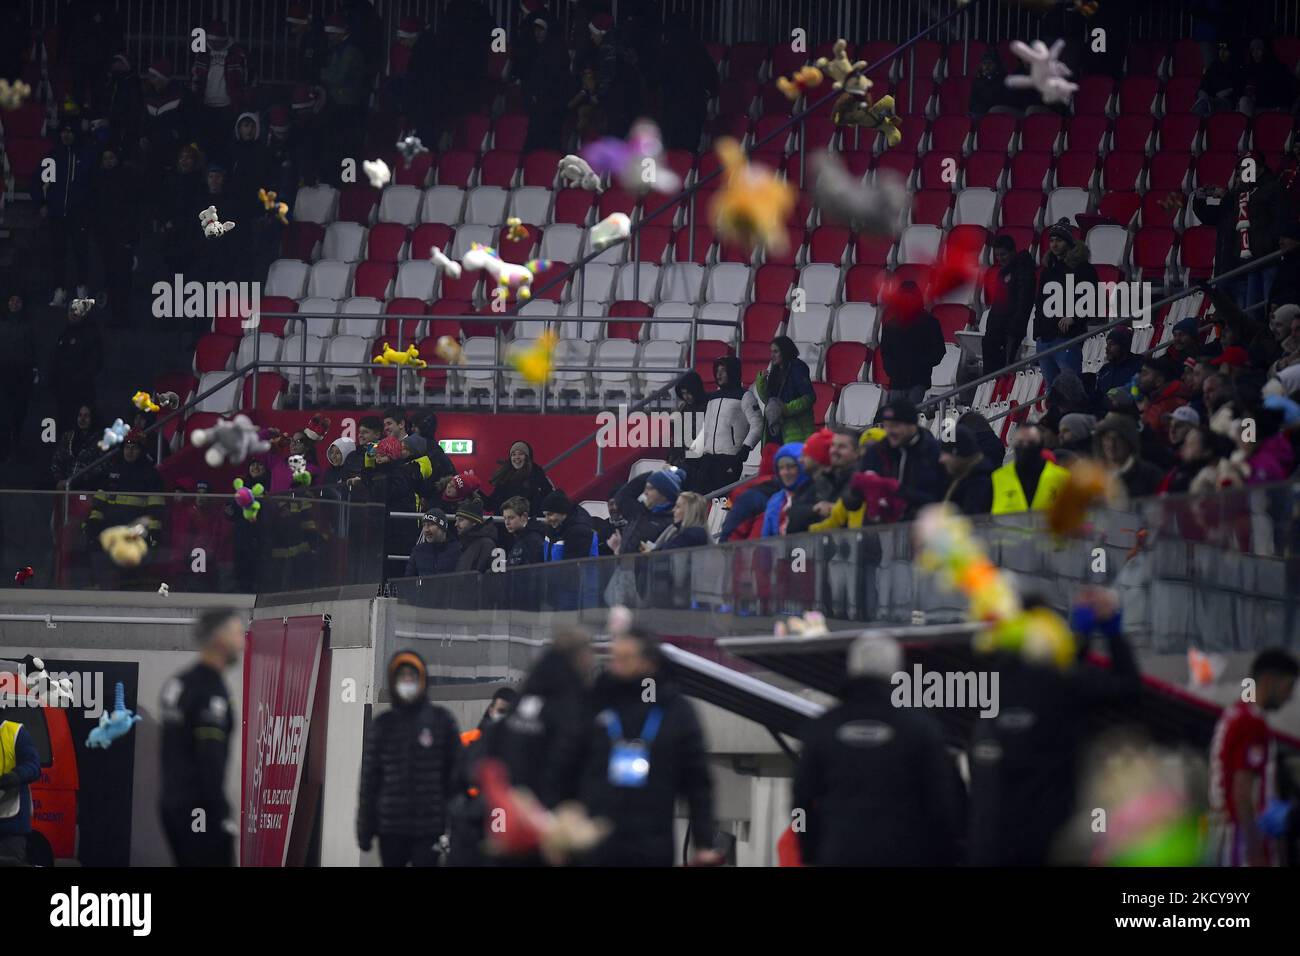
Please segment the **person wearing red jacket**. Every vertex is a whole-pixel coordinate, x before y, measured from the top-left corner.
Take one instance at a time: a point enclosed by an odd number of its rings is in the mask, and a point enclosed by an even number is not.
[[[247,92],[247,52],[232,40],[223,21],[214,19],[206,26],[205,49],[197,54],[191,69],[191,89],[199,108],[199,126],[203,133],[205,150],[209,152],[225,143],[237,117],[244,109]]]

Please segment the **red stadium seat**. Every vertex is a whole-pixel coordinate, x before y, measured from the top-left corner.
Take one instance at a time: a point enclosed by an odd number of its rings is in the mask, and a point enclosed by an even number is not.
[[[498,117],[493,127],[493,145],[495,149],[522,151],[526,142],[529,122],[527,115],[515,113],[507,113]]]
[[[275,372],[257,372],[257,403],[253,402],[253,385],[254,375],[245,375],[242,384],[242,393],[241,408],[259,411],[269,411],[274,409],[276,402],[286,390],[287,382],[284,376]]]
[[[215,333],[206,333],[199,338],[194,355],[194,370],[199,374],[227,370],[240,342],[240,336]]]
[[[845,280],[843,297],[845,301],[878,303],[881,279],[886,274],[883,267],[871,264],[858,264],[849,268],[845,274]]]
[[[831,344],[826,351],[823,380],[834,386],[840,386],[860,380],[862,371],[871,358],[871,349],[864,343],[848,341],[838,341]]]
[[[551,221],[555,223],[564,223],[585,226],[589,222],[595,194],[582,189],[566,188],[556,192]]]
[[[769,153],[783,156],[788,151],[787,144],[790,137],[790,129],[778,131],[787,125],[789,117],[780,115],[763,115],[755,122],[753,130],[753,144],[756,154],[750,158],[774,169],[780,165],[769,158],[765,161],[758,158],[758,153]]]
[[[317,223],[296,220],[289,223],[282,233],[281,246],[281,258],[299,259],[306,262],[314,261],[314,252],[318,245],[324,238],[325,228]]]
[[[1156,124],[1154,117],[1148,113],[1121,115],[1115,120],[1111,146],[1112,150],[1131,151],[1149,153]]]
[[[767,248],[763,251],[764,262],[783,265],[795,265],[806,241],[809,231],[799,226],[787,226],[789,245],[785,251],[778,254]],[[749,262],[752,256],[749,250],[722,242],[719,251],[720,261]]]
[[[977,149],[1010,152],[1017,129],[1016,117],[1002,113],[988,113],[979,120],[975,134],[975,145]]]
[[[1072,105],[1076,115],[1105,115],[1108,111],[1109,102],[1115,91],[1115,80],[1109,76],[1093,74],[1077,77],[1078,89],[1072,98]]]
[[[939,190],[951,192],[960,188],[963,161],[961,155],[949,155],[935,149],[921,157],[918,184],[920,189]]]
[[[694,229],[694,243],[692,256],[691,231],[688,227],[683,227],[677,230],[673,242],[673,262],[693,262],[702,264],[707,262],[708,256],[714,241],[714,236],[710,227],[698,224]]]
[[[1154,105],[1160,90],[1160,84],[1153,72],[1137,72],[1130,67],[1129,75],[1120,81],[1118,107],[1121,115],[1152,116],[1155,111]]]
[[[532,251],[537,243],[540,230],[535,224],[523,224],[528,233],[526,238],[519,240],[511,240],[506,237],[507,228],[503,226],[498,236],[495,246],[501,258],[505,261],[521,265],[533,258]]]
[[[1160,150],[1193,151],[1197,144],[1200,134],[1202,122],[1200,117],[1190,113],[1170,113],[1161,120],[1159,131],[1159,146]]]
[[[975,317],[973,312],[968,306],[957,304],[939,304],[932,307],[931,311],[943,330],[945,342],[956,342],[956,332],[967,329]]]
[[[947,190],[923,189],[913,195],[910,213],[912,224],[944,225],[944,220],[953,203],[953,194]]]
[[[629,252],[630,258],[634,253],[641,262],[657,263],[661,262],[672,235],[672,230],[666,225],[652,224],[641,226],[637,234],[638,238]],[[660,220],[667,219],[666,214]]]
[[[951,76],[938,84],[938,115],[955,115],[964,116],[969,113],[972,87],[971,80],[965,77]]]
[[[815,425],[820,426],[825,422],[831,402],[834,400],[836,391],[834,387],[826,383],[814,381],[813,386],[814,391],[813,412]]]
[[[1194,165],[1195,173],[1195,186],[1209,185],[1226,187],[1238,165],[1238,159],[1235,152],[1207,152],[1197,157]]]
[[[769,60],[769,46],[764,43],[750,41],[736,43],[732,45],[728,61],[728,76],[734,78],[746,78],[759,76],[764,64]]]
[[[1020,138],[1020,149],[1053,152],[1065,124],[1062,117],[1054,113],[1035,113],[1026,116],[1021,123]]]
[[[771,264],[763,264],[755,273],[753,289],[753,298],[755,302],[777,303],[785,304],[788,292],[797,278],[797,270],[793,267]]]
[[[875,265],[883,267],[887,264],[889,253],[893,244],[893,237],[864,233],[855,234],[853,242],[854,248],[854,262],[861,264]]]
[[[603,220],[613,213],[618,212],[633,218],[639,201],[638,197],[617,185],[600,194],[597,204],[597,221]]]
[[[386,296],[390,285],[396,277],[397,268],[393,262],[364,261],[357,266],[353,284],[353,296],[367,296],[383,300]]]
[[[431,248],[436,245],[445,252],[452,243],[454,236],[454,231],[452,227],[441,223],[425,223],[416,227],[411,236],[408,258],[426,260],[430,258]],[[383,261],[385,257],[371,257]]]
[[[946,61],[947,65],[947,75],[952,76],[973,76],[978,73],[980,61],[987,46],[983,41],[971,39],[968,44],[964,42],[953,42],[948,44]]]
[[[523,155],[522,179],[521,184],[527,186],[551,187],[554,183],[561,154],[550,150],[529,151]]]
[[[1159,149],[1152,158],[1147,173],[1147,189],[1163,194],[1171,191],[1182,192],[1191,162],[1190,152],[1170,151]]]
[[[431,172],[434,158],[432,153],[425,152],[415,155],[408,166],[405,159],[399,156],[394,156],[391,165],[393,172],[393,182],[398,185],[410,185],[423,188],[427,185]]]
[[[873,166],[876,171],[888,170],[896,174],[905,180],[909,178],[916,162],[916,156],[891,151],[878,156]]]
[[[1176,77],[1186,77],[1199,79],[1204,71],[1204,62],[1200,42],[1192,39],[1179,39],[1173,44],[1172,75]]]
[[[742,76],[737,77],[734,75],[719,84],[718,103],[718,115],[748,115],[758,93],[759,85],[752,77]]]
[[[436,176],[438,184],[458,186],[463,188],[468,186],[478,163],[478,155],[476,151],[452,150],[439,156],[437,163],[437,171]]]
[[[890,382],[888,374],[885,369],[883,359],[883,351],[877,348],[871,356],[869,376],[869,380],[877,384],[886,389],[889,387]]]
[[[1195,76],[1176,76],[1171,78],[1164,87],[1164,110],[1166,114],[1177,114],[1190,112],[1196,101],[1201,80],[1199,75]]]
[[[1136,233],[1133,241],[1132,258],[1139,275],[1134,277],[1147,281],[1160,282],[1164,279],[1167,263],[1175,241],[1175,233],[1172,228],[1156,226],[1145,226]]]
[[[4,142],[4,153],[9,162],[10,171],[15,181],[15,188],[21,190],[27,188],[40,166],[42,160],[50,150],[52,144],[44,139],[21,137],[9,135]]]
[[[1082,151],[1099,152],[1103,149],[1106,137],[1110,129],[1110,121],[1103,116],[1089,115],[1080,115],[1069,119],[1067,126],[1067,138],[1069,150],[1078,152]]]
[[[966,159],[962,179],[963,187],[997,188],[1008,162],[1008,157],[1002,152],[981,150],[973,153]]]
[[[1129,151],[1113,151],[1106,156],[1102,165],[1102,173],[1101,186],[1104,192],[1115,190],[1132,191],[1138,188],[1141,176],[1147,162],[1146,156],[1143,152]]]
[[[1098,209],[1098,215],[1124,226],[1129,225],[1142,203],[1142,198],[1136,191],[1115,191],[1107,190],[1102,195]]]
[[[380,191],[364,183],[352,183],[344,186],[340,194],[337,220],[369,226],[373,212],[380,199]]]
[[[290,320],[277,313],[297,313],[299,304],[293,299],[279,296],[262,296],[259,306],[259,315],[258,330],[282,337]],[[218,323],[230,321],[227,317],[217,318]],[[242,326],[236,325],[239,331],[233,334],[243,334]],[[218,327],[217,331],[227,331],[223,328]]]
[[[490,131],[490,121],[486,115],[471,113],[460,118],[456,125],[453,137],[453,148],[462,149],[477,153],[486,148],[486,140]]]
[[[400,339],[402,348],[416,341],[428,310],[426,304],[421,300],[409,298],[397,298],[388,303],[383,329],[383,338],[397,347]],[[450,323],[450,333],[439,334],[455,334],[457,330],[457,323]],[[411,316],[411,318],[403,318],[399,316]]]
[[[448,373],[446,369],[426,369],[419,369],[417,374],[422,381],[426,393],[430,390],[438,391],[446,389]],[[422,356],[427,355],[434,357],[427,361],[439,363],[443,361],[437,354],[437,337],[431,335],[417,343],[417,349]],[[395,377],[395,372],[390,369],[377,368],[376,373],[385,372]]]
[[[1075,152],[1071,150],[1064,153],[1058,158],[1055,171],[1055,186],[1060,187],[1091,188],[1092,180],[1095,174],[1097,165],[1097,157],[1087,152]]]
[[[1188,228],[1183,232],[1179,252],[1179,258],[1182,265],[1186,270],[1190,281],[1210,278],[1213,273],[1217,239],[1216,228],[1209,226],[1201,225]]]
[[[740,343],[739,356],[741,363],[741,380],[745,382],[753,382],[758,373],[762,372],[770,363],[771,357],[771,342],[764,342],[751,341]],[[698,357],[698,341],[697,343],[697,359]]]
[[[971,121],[966,115],[940,115],[930,125],[930,150],[956,156],[959,160],[964,153],[968,138],[971,132]]]
[[[1048,188],[1048,178],[1052,167],[1053,157],[1049,152],[1023,151],[1011,158],[1010,166],[1009,184],[1012,189],[1042,190]],[[1061,157],[1062,161],[1070,154],[1066,153]]]
[[[401,254],[411,233],[406,226],[398,223],[378,223],[369,230],[367,241],[366,258],[371,261],[398,262],[403,258]]]
[[[808,261],[838,264],[843,261],[844,254],[850,238],[849,229],[837,226],[822,226],[812,231],[809,243]]]
[[[1291,114],[1279,111],[1259,112],[1254,118],[1252,130],[1253,147],[1261,152],[1267,157],[1275,157],[1284,151],[1294,125],[1294,119]]]
[[[1149,77],[1155,78],[1158,74],[1160,66],[1168,55],[1168,42],[1163,40],[1131,41],[1126,50],[1126,64],[1128,76]]]
[[[925,78],[934,78],[940,64],[944,58],[944,49],[942,45],[932,39],[924,39],[914,44],[912,51],[903,54],[902,58],[904,83],[909,74],[915,75],[918,79]]]
[[[1220,112],[1207,117],[1204,124],[1204,140],[1203,149],[1207,151],[1226,151],[1237,152],[1242,148],[1249,120],[1246,115],[1238,112]]]
[[[755,303],[746,307],[742,320],[742,341],[751,341],[770,342],[778,333],[779,328],[785,317],[785,310],[783,306],[773,303]]]
[[[1045,203],[1045,196],[1041,190],[1031,189],[1013,189],[1004,194],[1000,209],[1002,226],[1031,228],[1035,226],[1039,213]]]
[[[496,186],[508,188],[513,185],[514,179],[520,163],[520,154],[514,150],[497,148],[489,151],[480,159],[480,185]]]
[[[1177,207],[1165,208],[1170,193],[1161,193],[1149,190],[1141,199],[1142,227],[1153,227],[1173,228],[1177,219]]]

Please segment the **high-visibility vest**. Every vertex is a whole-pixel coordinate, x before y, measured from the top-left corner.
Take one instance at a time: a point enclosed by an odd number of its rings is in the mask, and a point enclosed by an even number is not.
[[[16,736],[22,728],[21,724],[11,721],[0,721],[0,776],[15,770],[17,765],[16,754]],[[8,797],[0,796],[0,819],[9,819],[15,817],[20,811],[23,785],[13,789]]]
[[[1009,462],[992,472],[993,501],[991,513],[995,515],[1028,511],[1031,507],[1027,500],[1013,462]],[[1036,488],[1032,504],[1032,510],[1045,510],[1050,507],[1069,478],[1069,470],[1051,461],[1046,461]]]

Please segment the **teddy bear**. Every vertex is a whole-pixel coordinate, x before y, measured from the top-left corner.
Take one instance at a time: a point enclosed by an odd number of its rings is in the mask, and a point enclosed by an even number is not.
[[[593,190],[600,194],[603,190],[599,177],[586,160],[577,155],[571,154],[565,156],[558,162],[558,171],[560,179],[567,185],[588,190]]]
[[[199,213],[199,222],[206,238],[217,238],[234,229],[236,225],[233,221],[221,221],[215,206],[211,205]]]
[[[419,369],[425,368],[427,363],[420,359],[418,349],[413,343],[404,351],[399,352],[384,342],[382,346],[382,354],[374,357],[371,362],[384,366],[407,366]]]
[[[306,486],[311,484],[312,476],[308,470],[305,456],[299,455],[293,455],[288,458],[287,463],[291,472],[291,479],[293,484],[302,485]]]
[[[92,298],[78,298],[72,300],[69,306],[71,313],[84,318],[95,306],[96,300]]]
[[[819,71],[832,79],[832,89],[838,91],[844,88],[845,80],[853,74],[860,74],[868,65],[865,60],[850,61],[847,56],[847,41],[841,37],[835,43],[832,50],[833,58],[820,57],[813,64]]]
[[[118,567],[133,568],[139,566],[148,552],[147,532],[143,524],[142,525],[116,526],[103,530],[99,537],[101,547]]]
[[[117,739],[128,733],[135,724],[141,720],[140,716],[126,708],[123,682],[115,682],[115,700],[113,709],[102,713],[98,723],[91,731],[86,742],[86,748],[107,748]]]
[[[107,451],[124,441],[130,427],[119,418],[114,421],[112,425],[105,428],[98,446],[102,451]]]
[[[838,125],[861,127],[865,129],[882,131],[885,135],[887,148],[897,145],[902,137],[900,122],[895,112],[895,102],[892,95],[885,95],[873,103],[870,93],[871,81],[864,76],[858,75],[847,78],[844,84],[843,92],[832,106],[832,121]]]
[[[392,173],[388,166],[382,159],[362,161],[362,168],[372,187],[376,189],[381,189],[392,179]]]
[[[428,152],[428,148],[424,145],[419,137],[413,134],[407,134],[394,145],[403,158],[408,169],[417,154]]]
[[[205,455],[205,460],[210,467],[217,468],[227,462],[241,464],[249,454],[264,452],[270,450],[270,443],[260,438],[258,430],[247,416],[241,414],[230,420],[218,421],[211,429],[195,429],[191,434],[191,443],[196,447],[210,446]]]
[[[444,274],[453,279],[459,279],[462,274],[462,267],[460,263],[447,256],[437,245],[431,246],[430,259],[440,270]]]
[[[265,210],[269,212],[274,212],[281,224],[287,225],[288,204],[278,200],[277,192],[261,188],[258,193],[259,199],[262,203]]]
[[[0,109],[9,110],[16,110],[33,93],[30,85],[21,80],[14,80],[11,84],[9,80],[0,78]]]
[[[794,102],[802,95],[822,82],[823,74],[816,66],[805,65],[795,72],[790,78],[782,77],[778,78],[776,82],[777,87],[790,101]]]

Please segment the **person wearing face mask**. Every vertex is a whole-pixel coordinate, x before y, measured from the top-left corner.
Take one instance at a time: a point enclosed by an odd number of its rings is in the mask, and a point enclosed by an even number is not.
[[[481,847],[483,841],[485,808],[476,784],[478,764],[486,754],[487,737],[510,713],[518,702],[519,694],[511,687],[502,687],[495,692],[477,726],[459,734],[462,748],[454,776],[455,795],[450,800],[448,809],[450,846],[447,863],[451,866],[482,866],[487,863]]]
[[[1068,479],[1069,472],[1048,457],[1044,451],[1042,437],[1038,428],[1032,425],[1024,425],[1017,429],[1013,442],[1013,459],[993,472],[992,477],[993,499],[991,513],[995,515],[1022,512],[1030,510],[1039,511],[1049,509]]]
[[[226,768],[235,721],[223,675],[238,661],[244,649],[245,627],[243,619],[231,608],[205,611],[199,618],[195,635],[199,645],[198,662],[165,684],[161,697],[161,721],[160,810],[165,834],[177,866],[234,866],[234,836],[237,827],[225,790]],[[205,813],[207,825],[196,832],[193,823],[195,809]]]
[[[453,777],[461,752],[459,728],[451,712],[427,700],[427,669],[419,654],[408,650],[393,654],[387,669],[391,708],[372,718],[366,729],[362,756],[356,830],[358,846],[368,853],[377,837],[381,862],[384,867],[437,866],[440,839],[446,831],[448,802],[455,792]]]

